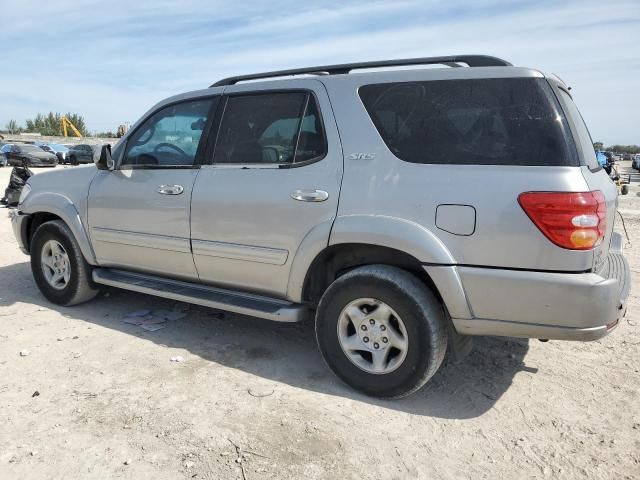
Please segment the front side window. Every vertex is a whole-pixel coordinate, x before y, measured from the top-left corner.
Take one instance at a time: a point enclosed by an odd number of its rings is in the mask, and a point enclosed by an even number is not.
[[[171,105],[160,110],[147,119],[129,138],[124,156],[121,165],[152,167],[193,166],[212,103],[212,99],[204,99]]]
[[[556,166],[577,166],[578,162],[566,120],[549,85],[544,79],[528,78],[504,78],[411,82],[368,85],[360,88],[359,95],[375,126],[389,149],[399,158],[408,162],[428,164],[496,165]]]
[[[315,99],[311,94],[303,92],[273,93],[233,96],[228,99],[219,131],[214,157],[214,163],[221,164],[291,164],[320,158],[327,151],[322,123]]]

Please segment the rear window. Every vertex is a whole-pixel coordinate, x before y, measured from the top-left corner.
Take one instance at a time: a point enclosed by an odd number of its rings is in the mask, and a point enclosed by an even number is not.
[[[360,88],[359,95],[375,126],[389,149],[399,158],[408,162],[428,164],[562,166],[578,166],[578,161],[574,145],[570,144],[571,139],[565,118],[547,82],[543,79],[519,78],[505,78],[391,83],[368,85]]]

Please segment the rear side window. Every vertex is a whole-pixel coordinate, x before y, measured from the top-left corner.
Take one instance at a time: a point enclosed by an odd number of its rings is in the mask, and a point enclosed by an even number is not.
[[[578,161],[565,118],[547,82],[543,79],[519,78],[477,79],[392,83],[369,85],[360,88],[359,95],[375,126],[388,147],[397,157],[408,162],[428,164],[558,166],[578,166]]]
[[[576,131],[577,139],[582,147],[585,164],[592,170],[600,169],[600,164],[597,159],[593,145],[592,138],[584,121],[582,116],[572,98],[565,91],[558,89],[567,113],[573,121]]]
[[[321,158],[326,153],[326,144],[320,115],[313,95],[305,92],[292,92],[288,93],[265,93],[235,96],[229,97],[225,109],[220,128],[214,156],[214,164],[292,164]]]

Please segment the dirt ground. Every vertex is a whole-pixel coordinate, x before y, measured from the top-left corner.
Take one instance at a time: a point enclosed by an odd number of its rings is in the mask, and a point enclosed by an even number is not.
[[[640,220],[639,175],[634,175],[631,193],[619,201],[632,244],[626,251],[634,277],[628,315],[612,334],[597,342],[580,343],[477,337],[474,352],[460,365],[445,364],[425,389],[401,401],[379,401],[357,394],[337,380],[324,364],[316,348],[311,325],[285,325],[190,306],[184,319],[166,323],[166,328],[151,333],[122,321],[127,313],[143,309],[183,309],[187,306],[149,296],[110,289],[92,302],[68,309],[50,304],[39,293],[30,274],[29,258],[18,250],[5,209],[0,211],[0,479],[102,479],[106,478],[289,479],[435,479],[444,478],[493,479],[556,478],[623,479],[640,478]],[[0,169],[0,186],[5,187],[10,169]]]

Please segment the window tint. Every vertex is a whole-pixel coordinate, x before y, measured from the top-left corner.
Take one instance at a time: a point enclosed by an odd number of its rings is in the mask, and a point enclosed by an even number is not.
[[[431,164],[521,165],[543,166],[578,165],[575,150],[570,143],[566,121],[548,84],[544,79],[509,78],[505,79],[479,79],[394,83],[370,85],[360,88],[360,96],[378,131],[390,150],[399,158],[408,162]]]
[[[558,89],[563,100],[563,104],[568,114],[573,121],[576,129],[577,137],[577,141],[579,141],[582,147],[585,164],[592,170],[600,168],[600,164],[593,148],[593,142],[585,122],[576,105],[572,98],[567,93],[560,89]]]
[[[295,163],[313,160],[324,156],[326,152],[326,144],[322,120],[314,97],[310,94],[304,117],[301,124],[299,138],[297,143]]]
[[[324,154],[325,144],[321,121],[315,100],[312,95],[302,92],[274,93],[233,96],[228,99],[221,124],[214,156],[214,163],[251,164],[261,163],[274,164],[289,164],[315,158]]]
[[[193,165],[203,131],[212,103],[211,99],[201,100],[181,103],[169,106],[155,113],[138,128],[129,139],[123,160],[121,165],[156,166],[188,166]]]

